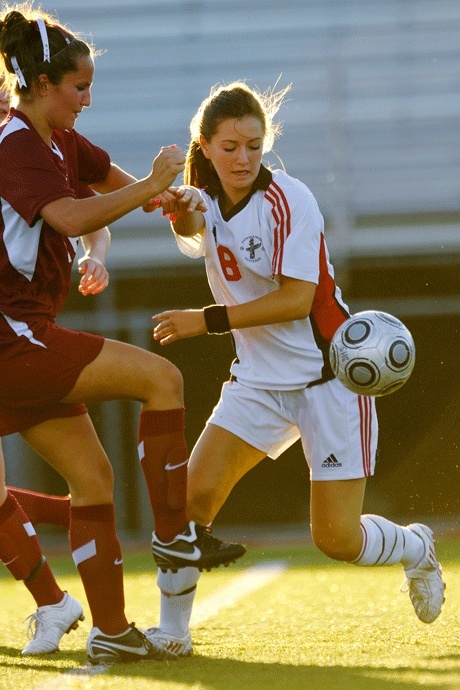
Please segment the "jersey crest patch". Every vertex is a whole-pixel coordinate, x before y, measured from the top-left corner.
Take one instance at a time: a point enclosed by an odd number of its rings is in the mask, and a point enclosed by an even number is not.
[[[265,250],[263,246],[261,238],[257,236],[248,236],[243,239],[240,248],[241,252],[242,250],[244,260],[248,262],[256,262],[260,261]]]

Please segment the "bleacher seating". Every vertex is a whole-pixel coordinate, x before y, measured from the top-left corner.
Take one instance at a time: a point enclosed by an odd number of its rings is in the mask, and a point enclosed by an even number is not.
[[[188,142],[188,122],[212,84],[241,78],[265,91],[279,79],[280,88],[292,83],[292,92],[279,114],[285,132],[274,148],[290,173],[304,181],[313,191],[332,226],[345,222],[353,232],[346,246],[366,247],[371,254],[375,239],[375,251],[391,253],[401,234],[403,251],[437,251],[439,242],[429,242],[432,224],[392,230],[382,242],[382,233],[370,232],[363,245],[364,231],[353,237],[356,217],[403,214],[454,213],[459,212],[460,90],[458,63],[460,48],[460,3],[456,0],[346,0],[194,0],[149,1],[104,0],[100,2],[60,0],[57,14],[71,29],[92,35],[96,48],[106,52],[97,58],[92,107],[79,117],[78,129],[110,152],[114,160],[138,176],[144,176],[160,146],[175,142],[185,148]],[[116,262],[133,236],[141,240],[157,220],[138,211],[116,224],[123,231],[115,234],[111,261]],[[456,223],[443,227],[444,244],[438,251],[460,251],[460,235]],[[132,260],[142,262],[146,252],[133,249]],[[163,259],[176,260],[173,246]],[[275,154],[267,158],[272,165],[278,164]],[[118,234],[125,239],[118,244]]]

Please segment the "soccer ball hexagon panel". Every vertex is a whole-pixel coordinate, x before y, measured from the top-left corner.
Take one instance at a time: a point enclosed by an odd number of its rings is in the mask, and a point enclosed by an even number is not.
[[[409,378],[415,365],[415,345],[411,334],[405,325],[397,318],[384,312],[370,310],[357,313],[345,321],[336,331],[330,344],[330,361],[333,372],[344,386],[358,394],[379,397],[393,392],[400,388]]]

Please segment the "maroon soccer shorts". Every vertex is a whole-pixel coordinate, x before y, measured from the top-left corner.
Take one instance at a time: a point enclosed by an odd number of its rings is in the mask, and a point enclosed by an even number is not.
[[[69,404],[60,402],[72,389],[84,367],[97,357],[104,343],[104,337],[88,333],[72,331],[57,325],[53,322],[41,320],[34,323],[18,322],[0,314],[0,436],[14,433],[33,426],[49,419],[74,416],[85,413],[87,409],[84,403]]]

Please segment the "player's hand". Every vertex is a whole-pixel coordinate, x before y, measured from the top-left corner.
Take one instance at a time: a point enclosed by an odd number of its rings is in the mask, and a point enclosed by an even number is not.
[[[145,204],[144,204],[142,208],[145,213],[150,213],[156,210],[161,207],[160,199],[158,197],[154,197],[156,198],[151,199]]]
[[[152,171],[150,176],[150,180],[154,189],[152,196],[156,196],[171,186],[177,176],[184,170],[185,164],[185,155],[177,145],[172,145],[167,147],[163,147],[153,161]]]
[[[201,194],[200,190],[192,186],[186,185],[182,185],[178,187],[170,187],[154,199],[150,200],[143,208],[145,212],[150,212],[161,207],[163,217],[171,214],[176,215],[180,213],[187,213],[195,211],[205,212],[207,208]]]
[[[206,205],[202,197],[200,190],[190,185],[181,185],[175,189],[175,195],[178,206],[178,210],[186,211],[188,212],[199,211],[203,212],[207,210]]]
[[[86,255],[78,260],[78,271],[82,276],[78,288],[79,292],[85,296],[92,294],[98,294],[104,290],[109,284],[109,274],[103,263],[98,259]]]
[[[153,331],[153,336],[155,340],[159,341],[160,345],[165,345],[170,344],[179,339],[191,337],[207,333],[206,324],[203,309],[198,310],[168,311],[152,316],[152,320],[158,322]]]
[[[177,211],[178,207],[176,196],[176,187],[170,187],[143,206],[144,212],[149,212],[161,208],[162,210],[162,215],[164,216]]]

